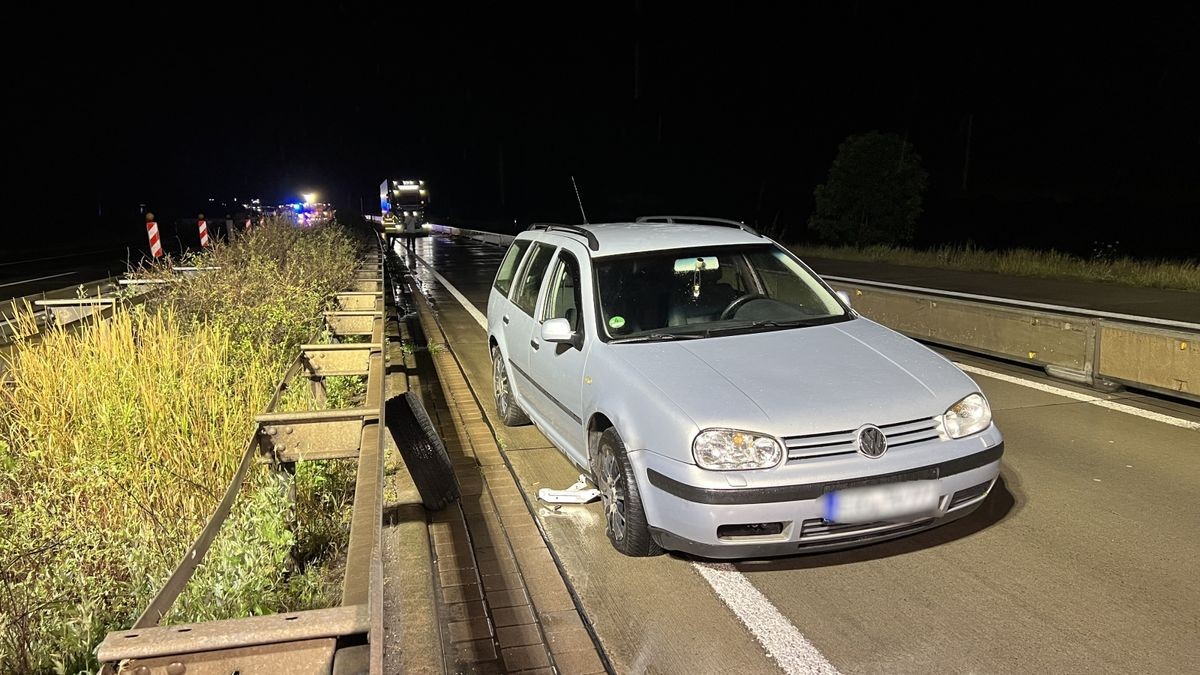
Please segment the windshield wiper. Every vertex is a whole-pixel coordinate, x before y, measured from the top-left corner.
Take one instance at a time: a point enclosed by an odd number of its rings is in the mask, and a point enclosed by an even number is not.
[[[791,328],[805,326],[818,325],[824,321],[821,319],[796,319],[783,321],[775,320],[763,320],[753,321],[746,323],[727,326],[715,327],[708,330],[712,334],[717,334],[726,332],[745,331],[750,331],[762,328]]]
[[[671,333],[655,332],[647,335],[633,336],[611,340],[610,344],[638,342],[648,342],[667,341],[679,339],[695,339],[707,337],[705,334],[693,333]]]

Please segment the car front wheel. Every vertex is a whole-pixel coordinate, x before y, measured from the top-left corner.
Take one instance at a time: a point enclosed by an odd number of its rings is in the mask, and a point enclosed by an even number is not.
[[[499,347],[493,346],[491,352],[493,367],[493,386],[496,410],[503,423],[507,426],[518,426],[530,424],[529,418],[516,401],[512,393],[504,360]]]
[[[623,554],[635,557],[647,557],[661,554],[662,550],[652,539],[632,467],[621,439],[615,428],[608,428],[600,437],[594,457],[594,472],[596,485],[600,491],[606,526],[606,532],[613,546]]]

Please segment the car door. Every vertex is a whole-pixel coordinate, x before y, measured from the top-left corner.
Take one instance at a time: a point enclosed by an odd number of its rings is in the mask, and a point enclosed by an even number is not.
[[[580,259],[587,260],[586,252],[574,253],[570,243],[560,249],[548,276],[531,334],[528,370],[538,392],[529,394],[541,397],[547,405],[542,406],[548,425],[547,433],[579,466],[586,466],[587,452],[582,406],[583,375],[588,350],[591,344],[586,315],[590,316],[584,301]],[[541,324],[552,318],[566,318],[577,336],[575,344],[546,342],[541,339]]]
[[[536,241],[526,255],[509,296],[511,301],[505,304],[500,319],[502,337],[509,367],[510,383],[518,401],[535,422],[544,423],[545,412],[542,407],[526,405],[538,401],[530,396],[532,388],[528,368],[531,345],[530,337],[537,323],[534,318],[543,282],[552,261],[556,246]]]

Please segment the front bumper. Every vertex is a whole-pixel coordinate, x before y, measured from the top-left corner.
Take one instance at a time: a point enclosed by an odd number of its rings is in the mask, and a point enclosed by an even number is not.
[[[632,453],[637,472],[646,477],[640,489],[654,538],[661,547],[710,558],[738,558],[776,556],[845,548],[894,538],[937,526],[968,515],[986,498],[999,474],[1003,443],[995,429],[970,443],[955,442],[956,456],[936,462],[910,456],[910,461],[881,466],[882,472],[814,472],[811,481],[737,488],[718,484],[728,479],[717,472],[696,473],[693,466],[681,471],[678,463],[651,453]],[[829,491],[865,485],[911,480],[937,480],[940,498],[935,514],[902,522],[882,522],[853,525],[834,524],[824,520],[823,495]],[[745,525],[770,525],[769,534],[755,534],[735,529]],[[694,485],[698,478],[708,479],[709,485]]]

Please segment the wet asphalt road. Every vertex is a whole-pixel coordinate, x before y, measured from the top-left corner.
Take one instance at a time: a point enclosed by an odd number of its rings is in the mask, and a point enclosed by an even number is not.
[[[964,520],[907,538],[843,552],[737,563],[734,567],[839,670],[846,673],[963,672],[1194,672],[1200,657],[1200,586],[1195,579],[1200,517],[1200,433],[985,376],[976,376],[1007,439],[1001,481],[981,508]],[[700,576],[689,559],[673,555],[638,560],[619,556],[606,542],[598,504],[552,510],[541,506],[537,515],[611,661],[620,672],[777,672],[780,668]],[[450,293],[419,265],[418,276],[477,395],[494,421],[486,335]],[[430,237],[416,242],[416,250],[481,311],[486,311],[487,292],[503,250],[485,245]],[[508,430],[493,422],[518,480],[527,491],[570,485],[578,473],[532,426]],[[945,351],[953,360],[1065,389],[1086,391],[1016,367]],[[1200,420],[1194,407],[1128,393],[1113,396],[1134,407]]]
[[[68,288],[81,284],[122,274],[126,271],[125,248],[34,259],[0,262],[0,301],[39,294],[58,289]]]

